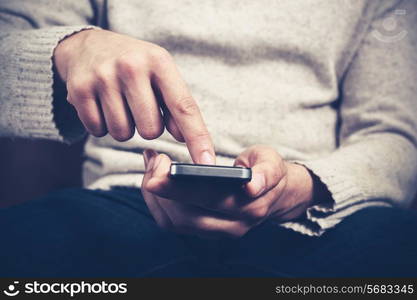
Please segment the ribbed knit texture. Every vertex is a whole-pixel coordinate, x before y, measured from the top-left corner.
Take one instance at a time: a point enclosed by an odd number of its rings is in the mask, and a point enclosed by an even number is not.
[[[53,87],[52,58],[54,48],[60,40],[87,27],[83,26],[71,26],[67,27],[58,27],[28,31],[17,31],[10,35],[1,35],[1,49],[2,73],[7,76],[7,81],[3,83],[0,93],[1,100],[0,104],[1,112],[0,122],[2,135],[17,136],[58,140],[64,141],[55,124],[52,112]],[[69,132],[67,137],[69,142],[75,136]]]
[[[232,164],[235,157],[250,145],[262,143],[272,146],[286,159],[306,166],[326,185],[332,195],[333,202],[317,205],[308,209],[306,219],[279,225],[310,235],[319,235],[359,209],[370,206],[408,205],[414,195],[417,184],[417,102],[416,47],[417,1],[292,0],[282,1],[186,1],[141,0],[135,1],[23,1],[5,1],[0,4],[0,61],[2,68],[0,79],[0,135],[45,138],[71,142],[84,134],[79,121],[63,96],[53,90],[52,53],[58,42],[65,37],[91,25],[106,26],[111,30],[159,44],[170,51],[199,105],[216,146],[219,164]],[[129,141],[120,144],[110,137],[88,139],[85,152],[87,159],[84,168],[84,182],[90,188],[110,188],[114,186],[140,186],[144,168],[141,154],[145,147],[168,153],[175,161],[190,161],[186,147],[165,133],[158,140],[146,141],[136,135]]]

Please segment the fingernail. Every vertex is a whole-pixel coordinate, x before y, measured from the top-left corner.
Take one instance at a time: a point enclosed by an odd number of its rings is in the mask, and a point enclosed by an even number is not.
[[[202,164],[211,165],[215,164],[215,159],[213,155],[209,152],[207,151],[205,151],[201,154],[200,159],[200,163]]]
[[[264,175],[260,173],[255,173],[253,176],[251,181],[250,182],[253,188],[253,196],[256,197],[262,193],[264,191],[265,187],[266,184]]]

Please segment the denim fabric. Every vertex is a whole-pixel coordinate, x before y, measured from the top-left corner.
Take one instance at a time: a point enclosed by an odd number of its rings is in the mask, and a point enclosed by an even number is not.
[[[0,210],[0,234],[2,242],[0,249],[0,276],[21,277],[27,276],[68,277],[203,277],[255,276],[294,277],[388,276],[417,276],[417,213],[413,211],[379,207],[364,209],[346,218],[343,222],[319,237],[309,237],[266,221],[239,239],[204,239],[192,236],[179,235],[160,229],[150,214],[138,189],[118,188],[109,191],[77,189],[63,190],[29,202]]]

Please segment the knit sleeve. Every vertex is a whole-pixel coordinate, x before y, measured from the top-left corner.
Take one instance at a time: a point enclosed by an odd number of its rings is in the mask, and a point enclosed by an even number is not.
[[[59,42],[66,37],[79,31],[93,27],[94,17],[94,10],[89,1],[35,1],[16,0],[12,1],[0,1],[0,64],[2,68],[0,75],[0,136],[38,138],[69,142],[76,140],[83,135],[84,131],[75,111],[65,100],[65,94],[58,92],[66,89],[65,87],[54,74],[52,57],[55,48]]]
[[[410,0],[401,2],[389,10],[382,13],[373,20],[368,32],[347,71],[342,86],[342,98],[339,112],[340,124],[338,131],[339,146],[336,151],[315,160],[298,162],[305,166],[318,177],[331,193],[332,201],[308,208],[306,220],[298,222],[287,222],[282,226],[313,235],[319,235],[340,222],[347,216],[363,208],[375,205],[398,206],[404,207],[411,203],[416,191],[417,181],[417,70],[417,36],[416,32],[417,16],[417,1]]]

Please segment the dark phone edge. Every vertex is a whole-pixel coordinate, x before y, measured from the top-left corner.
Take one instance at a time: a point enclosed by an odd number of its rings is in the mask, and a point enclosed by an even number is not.
[[[184,179],[186,178],[193,179],[202,178],[200,179],[213,180],[217,179],[220,180],[225,180],[247,182],[252,179],[252,172],[250,168],[241,167],[225,166],[206,165],[200,164],[174,163],[172,163],[170,169],[170,174],[169,172],[170,177],[176,178],[180,179],[180,178]],[[222,169],[232,169],[241,171],[241,173],[235,174],[232,176],[224,176],[224,172],[223,174],[210,175],[198,173],[190,174],[185,174],[180,171],[179,173],[176,167],[183,167],[181,166],[187,167],[191,167],[190,169],[201,167],[210,169],[214,170],[219,168]]]

